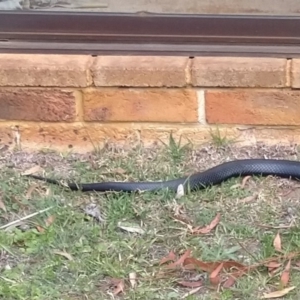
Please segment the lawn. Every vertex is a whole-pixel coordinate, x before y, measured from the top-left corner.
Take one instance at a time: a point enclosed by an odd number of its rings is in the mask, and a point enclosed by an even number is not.
[[[79,182],[160,180],[172,179],[210,168],[223,162],[240,158],[282,158],[300,160],[300,150],[296,145],[282,146],[267,146],[263,144],[241,147],[224,140],[217,140],[199,147],[180,144],[172,139],[168,145],[162,143],[149,148],[134,144],[130,150],[110,145],[87,154],[61,153],[45,150],[32,153],[19,150],[10,151],[2,147],[0,154],[1,177],[0,186],[0,226],[6,226],[0,230],[0,299],[71,299],[223,299],[259,299],[266,294],[292,288],[282,299],[300,299],[300,258],[298,254],[300,243],[299,217],[300,213],[300,185],[293,181],[271,177],[236,178],[214,187],[184,195],[180,197],[171,191],[150,192],[130,194],[122,193],[86,193],[70,191],[66,188],[41,182],[21,175],[24,171],[39,166],[48,177]],[[224,286],[230,271],[221,268],[233,261],[255,268],[248,270],[228,287]],[[215,263],[214,270],[208,271],[188,267],[183,261],[203,263],[207,268]],[[174,252],[173,261],[160,264],[165,257],[172,258]],[[25,220],[15,223],[11,223],[27,216]]]

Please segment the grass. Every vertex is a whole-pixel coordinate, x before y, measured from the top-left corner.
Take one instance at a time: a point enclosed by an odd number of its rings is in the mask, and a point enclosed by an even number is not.
[[[297,224],[300,214],[297,184],[289,180],[270,178],[252,178],[247,181],[245,187],[241,189],[242,178],[234,179],[215,187],[186,195],[177,200],[172,192],[162,191],[156,194],[88,193],[74,192],[20,176],[21,172],[37,164],[44,168],[48,177],[59,178],[71,178],[78,182],[170,179],[203,170],[230,159],[252,157],[264,157],[298,159],[298,151],[295,146],[269,147],[262,145],[241,148],[229,145],[220,148],[212,144],[195,149],[189,144],[185,146],[171,138],[169,144],[150,149],[139,147],[128,150],[108,146],[86,155],[70,153],[62,155],[54,152],[43,152],[31,153],[7,151],[0,153],[1,178],[0,183],[0,198],[3,204],[0,219],[0,226],[45,208],[54,207],[48,211],[38,215],[15,227],[0,231],[0,299],[113,299],[110,278],[122,278],[126,280],[125,294],[120,294],[114,298],[127,299],[179,299],[191,289],[176,285],[176,275],[160,280],[156,276],[159,269],[158,262],[171,251],[180,254],[191,248],[194,257],[204,261],[235,260],[248,264],[267,258],[275,254],[273,243],[276,232],[280,232],[283,247],[286,252],[298,250],[300,245],[300,230]],[[263,293],[277,288],[280,274],[272,278],[262,269],[244,276],[230,289],[216,289],[207,284],[195,294],[185,299],[259,299]],[[208,235],[189,235],[185,225],[173,220],[174,208],[180,204],[184,205],[186,218],[200,226],[208,225],[217,213],[221,213],[221,223]],[[297,287],[282,299],[298,299],[300,294],[299,284],[300,272],[294,268],[291,272],[291,283]],[[98,221],[84,212],[91,203],[98,208],[102,221]],[[139,285],[134,289],[127,286],[129,273],[137,273]],[[129,232],[120,228],[120,222],[125,227],[143,229],[144,234]],[[294,221],[294,227],[278,229],[272,227],[287,225]],[[207,282],[206,273],[196,273]],[[181,275],[187,277],[196,275],[186,272]]]

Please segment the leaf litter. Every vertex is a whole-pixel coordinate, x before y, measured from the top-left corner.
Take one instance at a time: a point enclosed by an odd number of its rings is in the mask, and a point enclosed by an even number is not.
[[[287,287],[290,279],[290,272],[293,259],[300,257],[300,252],[292,252],[287,254],[283,254],[280,236],[278,232],[274,239],[273,245],[280,254],[263,260],[252,265],[247,266],[237,261],[232,260],[226,261],[218,261],[206,262],[198,259],[192,255],[192,251],[188,249],[180,256],[177,258],[175,253],[172,251],[160,260],[160,264],[163,268],[158,275],[162,275],[165,271],[163,270],[186,271],[192,271],[191,270],[208,273],[209,283],[213,286],[217,286],[221,285],[224,288],[231,288],[239,278],[256,270],[260,270],[264,266],[270,277],[274,276],[274,271],[278,271],[281,273],[277,291],[263,294],[262,299],[268,299],[281,297],[287,294],[296,287]],[[193,280],[188,281],[183,278],[179,278],[176,284],[193,289],[205,286],[204,280],[192,281]],[[287,261],[282,271],[281,270],[285,261]],[[181,277],[180,272],[176,274]],[[295,262],[296,266],[300,262]],[[166,271],[166,275],[171,274]]]

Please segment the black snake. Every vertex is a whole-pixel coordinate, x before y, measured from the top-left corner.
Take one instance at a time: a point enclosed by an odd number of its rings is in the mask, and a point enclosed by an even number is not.
[[[222,183],[222,182],[234,177],[253,175],[260,176],[270,176],[268,175],[284,178],[288,178],[296,180],[300,179],[300,161],[269,159],[246,159],[244,160],[237,160],[224,163],[207,170],[203,172],[199,172],[188,176],[173,180],[156,182],[112,182],[90,183],[79,184],[73,183],[67,183],[67,186],[72,190],[80,190],[84,192],[89,191],[99,191],[103,192],[110,191],[124,192],[145,191],[152,191],[167,188],[170,190],[177,191],[179,185],[183,185],[184,188],[192,191],[203,188]],[[33,178],[53,184],[61,185],[61,181],[34,175],[27,175]]]

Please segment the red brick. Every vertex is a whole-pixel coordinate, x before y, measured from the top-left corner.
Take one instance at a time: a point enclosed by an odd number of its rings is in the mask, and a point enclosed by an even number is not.
[[[95,86],[118,86],[141,87],[160,87],[164,86],[169,87],[181,87],[186,85],[186,70],[189,58],[179,57],[135,56],[107,56],[103,57],[98,57],[95,64],[92,69]]]
[[[191,73],[192,79],[192,84],[195,86],[210,87],[286,87],[286,59],[268,58],[254,58],[232,57],[198,57],[193,60]]]
[[[195,91],[179,89],[117,89],[112,88],[108,89],[95,89],[84,92],[84,119],[88,121],[126,121],[130,122],[134,121],[149,122],[197,122],[197,97]]]
[[[238,124],[261,125],[300,125],[300,92],[296,91],[263,91],[242,90],[238,91],[206,91],[206,119],[208,123],[227,124]]]
[[[0,86],[19,86],[21,87],[32,86],[39,87],[37,86],[77,87],[85,87],[92,84],[92,78],[89,69],[92,63],[92,57],[80,55],[40,55],[18,54],[0,54]]]
[[[48,90],[42,89],[2,88],[0,91],[0,119],[7,120],[16,120],[39,121],[74,121],[76,116],[75,97],[73,92],[57,90],[52,89]]]

